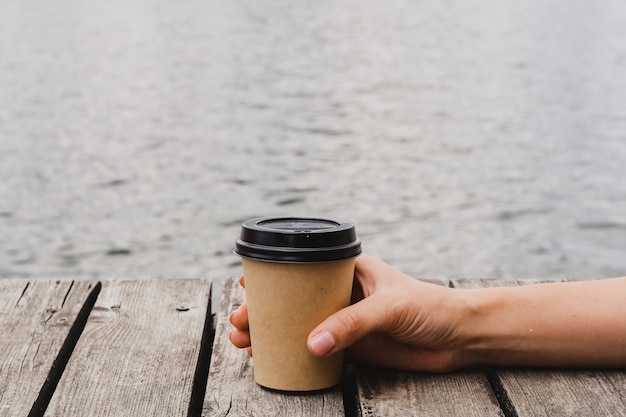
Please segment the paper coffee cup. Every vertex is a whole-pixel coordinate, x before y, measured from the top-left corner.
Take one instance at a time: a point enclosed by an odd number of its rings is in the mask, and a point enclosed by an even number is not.
[[[260,385],[273,389],[289,391],[306,391],[324,389],[338,384],[341,380],[343,361],[343,352],[324,358],[316,358],[307,350],[307,335],[331,314],[349,305],[353,281],[355,257],[361,253],[361,245],[352,222],[328,219],[291,217],[265,217],[249,220],[243,223],[240,237],[236,243],[235,253],[243,257],[243,270],[245,278],[255,381]]]

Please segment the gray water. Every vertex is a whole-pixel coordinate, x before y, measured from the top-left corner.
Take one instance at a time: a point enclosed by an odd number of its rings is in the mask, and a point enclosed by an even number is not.
[[[623,0],[584,1],[564,0],[467,1],[365,0],[303,1],[250,0],[22,1],[0,0],[0,277],[77,277],[81,278],[206,277],[220,279],[240,273],[240,262],[231,252],[241,221],[261,215],[302,214],[345,217],[354,220],[366,251],[417,277],[600,277],[626,274],[626,4]]]

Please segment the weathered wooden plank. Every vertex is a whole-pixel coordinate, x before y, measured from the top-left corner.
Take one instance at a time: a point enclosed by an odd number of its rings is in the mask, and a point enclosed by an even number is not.
[[[507,287],[542,283],[561,282],[560,280],[542,279],[519,279],[497,278],[455,278],[451,280],[451,285],[456,288],[474,289],[485,288],[502,287],[509,286]]]
[[[355,369],[357,388],[357,414],[364,417],[385,416],[503,416],[502,412],[485,375],[480,372],[460,372],[444,374],[435,374],[404,372],[374,368],[359,367]]]
[[[498,369],[491,379],[499,397],[504,406],[520,417],[529,416],[626,416],[626,372],[618,370],[558,370],[524,369]],[[477,288],[524,285],[546,281],[537,280],[484,279],[457,279],[452,281],[454,286],[460,288]]]
[[[439,374],[403,372],[375,368],[357,367],[354,371],[356,386],[356,406],[358,414],[362,416],[437,416],[452,415],[475,416],[498,416],[502,415],[497,401],[485,375],[481,372],[463,372]],[[440,285],[448,286],[448,281],[436,280],[425,280]]]
[[[287,417],[304,416],[318,416],[322,417],[343,416],[344,410],[341,389],[336,388],[320,392],[292,394],[269,390],[260,387],[254,382],[252,362],[244,350],[238,350],[229,343],[228,334],[232,329],[229,320],[230,313],[244,301],[244,292],[235,279],[229,279],[224,283],[222,300],[219,311],[210,369],[202,415],[207,416],[247,415],[254,416],[283,416]]]
[[[111,281],[105,282],[82,335],[69,362],[45,415],[50,416],[182,416],[187,414],[192,391],[195,369],[199,356],[202,336],[210,300],[211,280],[138,280],[134,281]]]
[[[510,403],[509,407],[514,407],[519,417],[532,416],[626,416],[626,372],[615,370],[553,370],[549,371],[537,369],[508,369],[496,372],[505,395]]]
[[[90,293],[94,284],[88,281],[54,280],[56,281],[0,280],[0,358],[0,416],[25,416],[29,413],[43,386],[79,312]]]

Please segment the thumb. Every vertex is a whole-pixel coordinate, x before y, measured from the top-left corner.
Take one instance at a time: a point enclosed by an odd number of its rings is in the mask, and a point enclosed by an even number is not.
[[[381,306],[376,304],[376,296],[371,296],[345,308],[335,313],[329,317],[319,325],[309,334],[307,342],[309,351],[315,356],[328,356],[348,347],[367,334],[380,329],[383,325],[383,314],[380,313]]]

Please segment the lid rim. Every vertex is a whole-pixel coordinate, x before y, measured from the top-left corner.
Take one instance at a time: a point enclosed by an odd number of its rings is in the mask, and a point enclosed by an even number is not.
[[[234,254],[240,257],[245,259],[263,262],[285,263],[288,264],[307,264],[328,263],[339,262],[347,260],[353,259],[361,255],[362,252],[346,257],[342,257],[334,259],[322,259],[318,260],[312,259],[307,260],[287,258],[283,259],[279,259],[267,257],[246,255],[241,254],[233,251]]]
[[[357,237],[354,224],[349,221],[317,217],[290,217],[278,216],[276,217],[261,217],[248,220],[242,223],[240,238],[236,240],[234,253],[244,258],[271,262],[310,263],[333,262],[353,258],[361,254],[361,240]],[[279,225],[282,227],[264,227],[263,224]],[[325,224],[330,227],[319,227]]]

